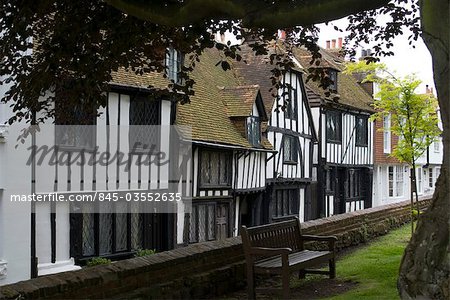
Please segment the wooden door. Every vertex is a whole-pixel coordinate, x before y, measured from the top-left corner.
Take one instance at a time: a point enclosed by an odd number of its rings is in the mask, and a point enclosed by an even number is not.
[[[229,235],[229,204],[217,204],[216,207],[216,239],[219,240],[227,238]]]

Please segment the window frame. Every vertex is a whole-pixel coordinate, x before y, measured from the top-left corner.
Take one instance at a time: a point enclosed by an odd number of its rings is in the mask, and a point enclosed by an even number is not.
[[[149,149],[141,147],[135,148],[132,139],[132,134],[133,126],[160,126],[162,117],[161,110],[161,101],[154,99],[149,99],[148,95],[142,94],[134,97],[130,97],[128,117],[129,121],[129,127],[128,140],[130,153],[145,153],[149,151]],[[149,120],[142,120],[142,122],[135,122],[135,117],[131,116],[134,111],[141,111],[143,110],[146,114],[151,109],[156,111],[156,118],[149,122]],[[158,151],[160,150],[160,137],[161,133],[159,129],[155,134],[155,142],[157,146],[155,150]],[[141,107],[133,108],[133,105],[142,105]]]
[[[284,104],[285,108],[284,111],[284,115],[285,119],[296,120],[297,120],[298,116],[297,114],[298,110],[297,105],[298,107],[298,103],[297,90],[291,86],[287,86],[287,94],[285,91],[284,100]],[[288,101],[286,101],[286,98],[288,98]]]
[[[283,163],[286,164],[297,164],[299,161],[300,148],[298,137],[291,135],[285,134],[283,137]],[[290,150],[289,152],[290,156],[288,158],[286,155],[287,152],[285,150],[287,145],[287,141],[291,141],[289,143]]]
[[[276,188],[274,191],[274,195],[272,205],[271,216],[273,220],[276,220],[293,217],[298,217],[300,209],[300,193],[298,187],[284,187],[282,188]],[[281,194],[282,199],[277,198]],[[286,192],[287,196],[287,199],[284,198]],[[285,208],[287,208],[287,212],[286,214]]]
[[[252,146],[260,146],[261,142],[261,121],[260,117],[251,115],[252,116],[247,117],[246,119],[247,131],[246,129],[247,135],[247,139]],[[255,127],[251,126],[253,125],[257,125]]]
[[[339,111],[326,111],[326,142],[329,143],[341,144],[342,142],[342,113]],[[335,123],[336,131],[331,138],[329,123],[329,122],[335,119]]]
[[[172,81],[177,84],[183,84],[183,82],[180,77],[179,74],[184,64],[184,54],[172,47],[168,47],[170,48],[167,48],[164,62],[165,66],[165,73],[168,79]]]
[[[356,117],[355,115],[356,138],[355,145],[357,146],[366,147],[368,146],[369,134],[368,117],[366,116],[357,115]],[[363,121],[360,124],[359,121]],[[362,124],[362,129],[361,127]]]
[[[72,105],[69,107],[67,107],[66,103],[57,100],[61,97],[62,90],[57,89],[55,97],[55,116],[54,120],[55,124],[55,129],[54,133],[55,137],[55,145],[57,149],[62,151],[69,152],[78,152],[82,151],[91,152],[95,151],[96,144],[97,140],[97,109],[92,105],[91,117],[89,113],[85,111],[82,113],[89,117],[90,120],[62,120],[62,118],[57,111],[61,110],[65,111],[70,110],[73,112],[69,115],[77,115],[77,110],[80,106],[83,107],[84,102],[81,98],[79,105]],[[81,130],[83,131],[87,126],[90,133],[89,145],[83,145],[73,144],[75,145],[61,143],[61,130],[65,130],[69,129],[76,130]],[[80,135],[85,136],[83,133]]]
[[[232,153],[228,151],[212,150],[204,149],[200,149],[198,155],[199,166],[198,170],[199,188],[230,188],[232,183],[232,159],[233,161]],[[204,164],[203,156],[205,153],[209,153],[209,160],[211,160],[211,154],[218,154],[219,158],[218,175],[217,173],[218,183],[208,183],[204,182],[202,177],[203,173],[202,169]],[[221,177],[220,170],[226,170],[227,183],[221,183],[219,178]],[[221,168],[220,163],[220,159],[221,155],[225,155],[228,164],[225,168]]]
[[[328,87],[328,89],[335,93],[337,93],[338,89],[338,71],[332,68],[328,68],[327,71],[328,76],[332,82]]]
[[[390,115],[385,115],[387,116],[383,116],[383,153],[386,154],[390,154],[391,152],[391,120]]]

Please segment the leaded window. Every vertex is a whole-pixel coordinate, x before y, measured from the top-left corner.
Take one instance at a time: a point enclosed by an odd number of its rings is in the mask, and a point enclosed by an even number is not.
[[[179,72],[180,72],[183,65],[184,57],[184,55],[180,52],[171,47],[167,50],[166,55],[165,63],[166,67],[166,72],[169,79],[178,84],[182,83],[181,77],[179,76]]]
[[[65,101],[64,95],[64,91],[60,90],[56,91],[55,110],[55,137],[55,144],[64,149],[79,150],[85,149],[86,150],[93,149],[95,146],[96,132],[96,119],[97,115],[95,107],[90,103],[81,99],[79,102],[74,105]]]
[[[355,120],[356,124],[355,123],[356,129],[356,145],[359,146],[367,146],[368,144],[368,118],[366,117],[360,116],[356,116]]]
[[[260,121],[259,117],[253,116],[251,116],[247,118],[247,134],[249,143],[253,146],[259,146],[261,141],[261,134]]]
[[[275,200],[273,204],[272,211],[272,216],[276,218],[278,217],[295,216],[299,216],[299,197],[298,188],[288,188],[286,189],[279,189],[275,190]]]
[[[203,187],[207,186],[211,187],[218,186],[231,186],[231,155],[229,152],[219,151],[212,151],[204,150],[200,152],[200,185]]]
[[[284,102],[285,108],[285,112],[284,114],[286,119],[297,119],[297,94],[296,89],[290,87],[289,86],[285,95],[285,104]]]
[[[283,139],[283,159],[284,163],[297,163],[298,161],[299,153],[299,149],[298,138],[294,136],[286,135],[285,135]]]
[[[71,221],[71,255],[78,260],[86,259],[91,257],[100,256],[106,257],[118,255],[129,255],[135,251],[145,248],[144,237],[144,214],[139,213],[139,203],[120,203],[118,202],[113,205],[104,205],[99,207],[101,213],[94,213],[94,205],[84,205],[80,208],[83,212],[72,214]],[[113,211],[128,211],[131,213],[116,213]]]
[[[328,75],[331,81],[331,83],[328,87],[330,90],[336,93],[337,92],[338,80],[338,72],[336,70],[332,69],[328,69]]]
[[[327,142],[333,142],[340,143],[342,139],[341,117],[341,113],[340,112],[332,111],[328,111],[326,114],[326,130]]]
[[[149,98],[145,96],[136,96],[130,100],[129,119],[130,128],[129,135],[130,150],[146,148],[147,149],[154,145],[159,145],[159,131],[157,125],[161,125],[160,116],[160,101]]]
[[[229,237],[229,203],[213,202],[209,202],[205,203],[192,203],[192,210],[190,215],[189,238],[189,243],[195,243],[214,240],[220,240]]]
[[[350,169],[348,172],[348,176],[347,185],[345,193],[347,198],[355,198],[362,197],[363,195],[363,187],[362,180],[364,175],[362,171],[363,170],[355,169]]]

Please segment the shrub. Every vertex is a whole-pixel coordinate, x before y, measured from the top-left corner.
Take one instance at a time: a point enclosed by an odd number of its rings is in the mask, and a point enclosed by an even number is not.
[[[88,260],[90,261],[87,262],[87,266],[90,267],[98,265],[106,265],[111,263],[111,260],[106,258],[99,257],[95,257]]]
[[[151,255],[156,253],[156,251],[152,249],[140,249],[135,253],[135,257],[141,257]]]

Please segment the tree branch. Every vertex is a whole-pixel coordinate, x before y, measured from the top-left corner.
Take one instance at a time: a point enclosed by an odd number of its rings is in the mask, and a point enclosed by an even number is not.
[[[371,1],[361,0],[318,0],[305,2],[304,0],[280,1],[247,0],[202,0],[164,1],[119,0],[106,0],[107,3],[132,16],[158,24],[171,27],[185,26],[213,19],[218,20],[242,20],[243,25],[247,27],[260,27],[273,29],[297,26],[305,26],[338,19],[348,15],[379,8],[387,4],[390,0],[375,0]]]

